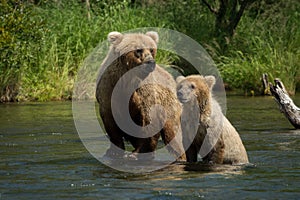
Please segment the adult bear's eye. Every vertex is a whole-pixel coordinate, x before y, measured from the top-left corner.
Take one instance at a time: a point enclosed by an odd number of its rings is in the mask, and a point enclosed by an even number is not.
[[[195,89],[195,85],[193,83],[189,86],[193,89]]]
[[[143,49],[137,49],[135,52],[137,57],[140,57],[142,55],[143,51]]]
[[[154,53],[154,49],[152,48],[150,48],[151,55],[152,54]]]

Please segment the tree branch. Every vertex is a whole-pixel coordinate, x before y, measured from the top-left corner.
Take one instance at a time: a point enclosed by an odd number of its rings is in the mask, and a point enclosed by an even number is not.
[[[241,3],[240,7],[238,11],[236,11],[236,7],[238,6],[237,2],[239,2],[236,0],[233,5],[230,15],[230,19],[229,30],[231,30],[230,34],[233,35],[236,28],[244,12],[248,5],[249,5],[255,1],[252,0],[247,0],[241,1]]]
[[[230,19],[228,20],[233,21],[235,19],[237,11],[238,0],[232,0],[231,4],[230,7],[231,5],[230,15]]]
[[[239,10],[238,11],[235,18],[233,26],[234,30],[237,26],[238,22],[239,22],[242,15],[244,11],[248,4],[248,1],[245,0],[244,2],[243,0]]]
[[[216,15],[218,14],[218,10],[212,7],[206,0],[202,0],[203,3],[207,6],[210,11]]]
[[[90,20],[91,16],[90,11],[90,4],[89,0],[84,1],[86,2],[87,14],[88,19]]]

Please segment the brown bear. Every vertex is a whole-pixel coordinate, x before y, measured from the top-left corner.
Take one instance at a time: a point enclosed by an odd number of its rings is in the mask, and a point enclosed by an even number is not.
[[[168,149],[178,160],[186,160],[182,143],[180,116],[182,109],[176,95],[176,83],[172,75],[155,63],[155,58],[157,50],[158,36],[157,32],[150,31],[145,34],[139,33],[130,33],[124,34],[117,32],[112,32],[108,34],[108,40],[110,43],[110,48],[108,54],[102,64],[97,83],[96,96],[99,106],[100,115],[111,143],[110,148],[106,151],[106,156],[124,156],[125,145],[124,144],[124,139],[129,141],[134,148],[133,152],[129,156],[133,159],[143,159],[140,153],[150,153],[148,159],[153,159],[155,151],[160,135]]]
[[[183,107],[182,118],[182,131],[184,148],[186,149],[187,162],[196,162],[198,153],[199,153],[205,163],[218,164],[241,164],[248,163],[248,157],[245,148],[237,131],[223,114],[219,104],[212,96],[212,89],[215,83],[215,77],[213,76],[190,75],[186,77],[181,76],[176,79],[177,83],[177,95]],[[199,113],[196,116],[197,120],[193,121],[190,116],[195,110]]]

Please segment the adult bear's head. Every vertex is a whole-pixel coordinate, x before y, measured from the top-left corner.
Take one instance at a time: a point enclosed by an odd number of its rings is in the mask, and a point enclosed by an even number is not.
[[[108,39],[111,44],[111,49],[119,58],[122,66],[125,66],[129,70],[137,66],[146,65],[147,72],[152,72],[155,68],[156,64],[155,62],[155,58],[157,50],[157,45],[159,38],[157,32],[150,31],[145,34],[139,33],[132,33],[124,34],[117,32],[112,32],[108,34]]]

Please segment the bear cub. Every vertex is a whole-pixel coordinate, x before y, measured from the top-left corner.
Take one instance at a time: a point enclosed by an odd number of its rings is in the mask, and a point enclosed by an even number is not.
[[[186,77],[180,76],[176,79],[177,85],[177,97],[182,104],[183,110],[181,118],[183,143],[184,147],[186,150],[186,157],[188,162],[197,162],[197,156],[199,153],[203,161],[203,162],[213,164],[244,164],[249,162],[245,148],[237,131],[223,114],[220,106],[216,100],[212,96],[212,89],[216,81],[214,76],[191,75]],[[194,120],[191,115],[195,116]]]

